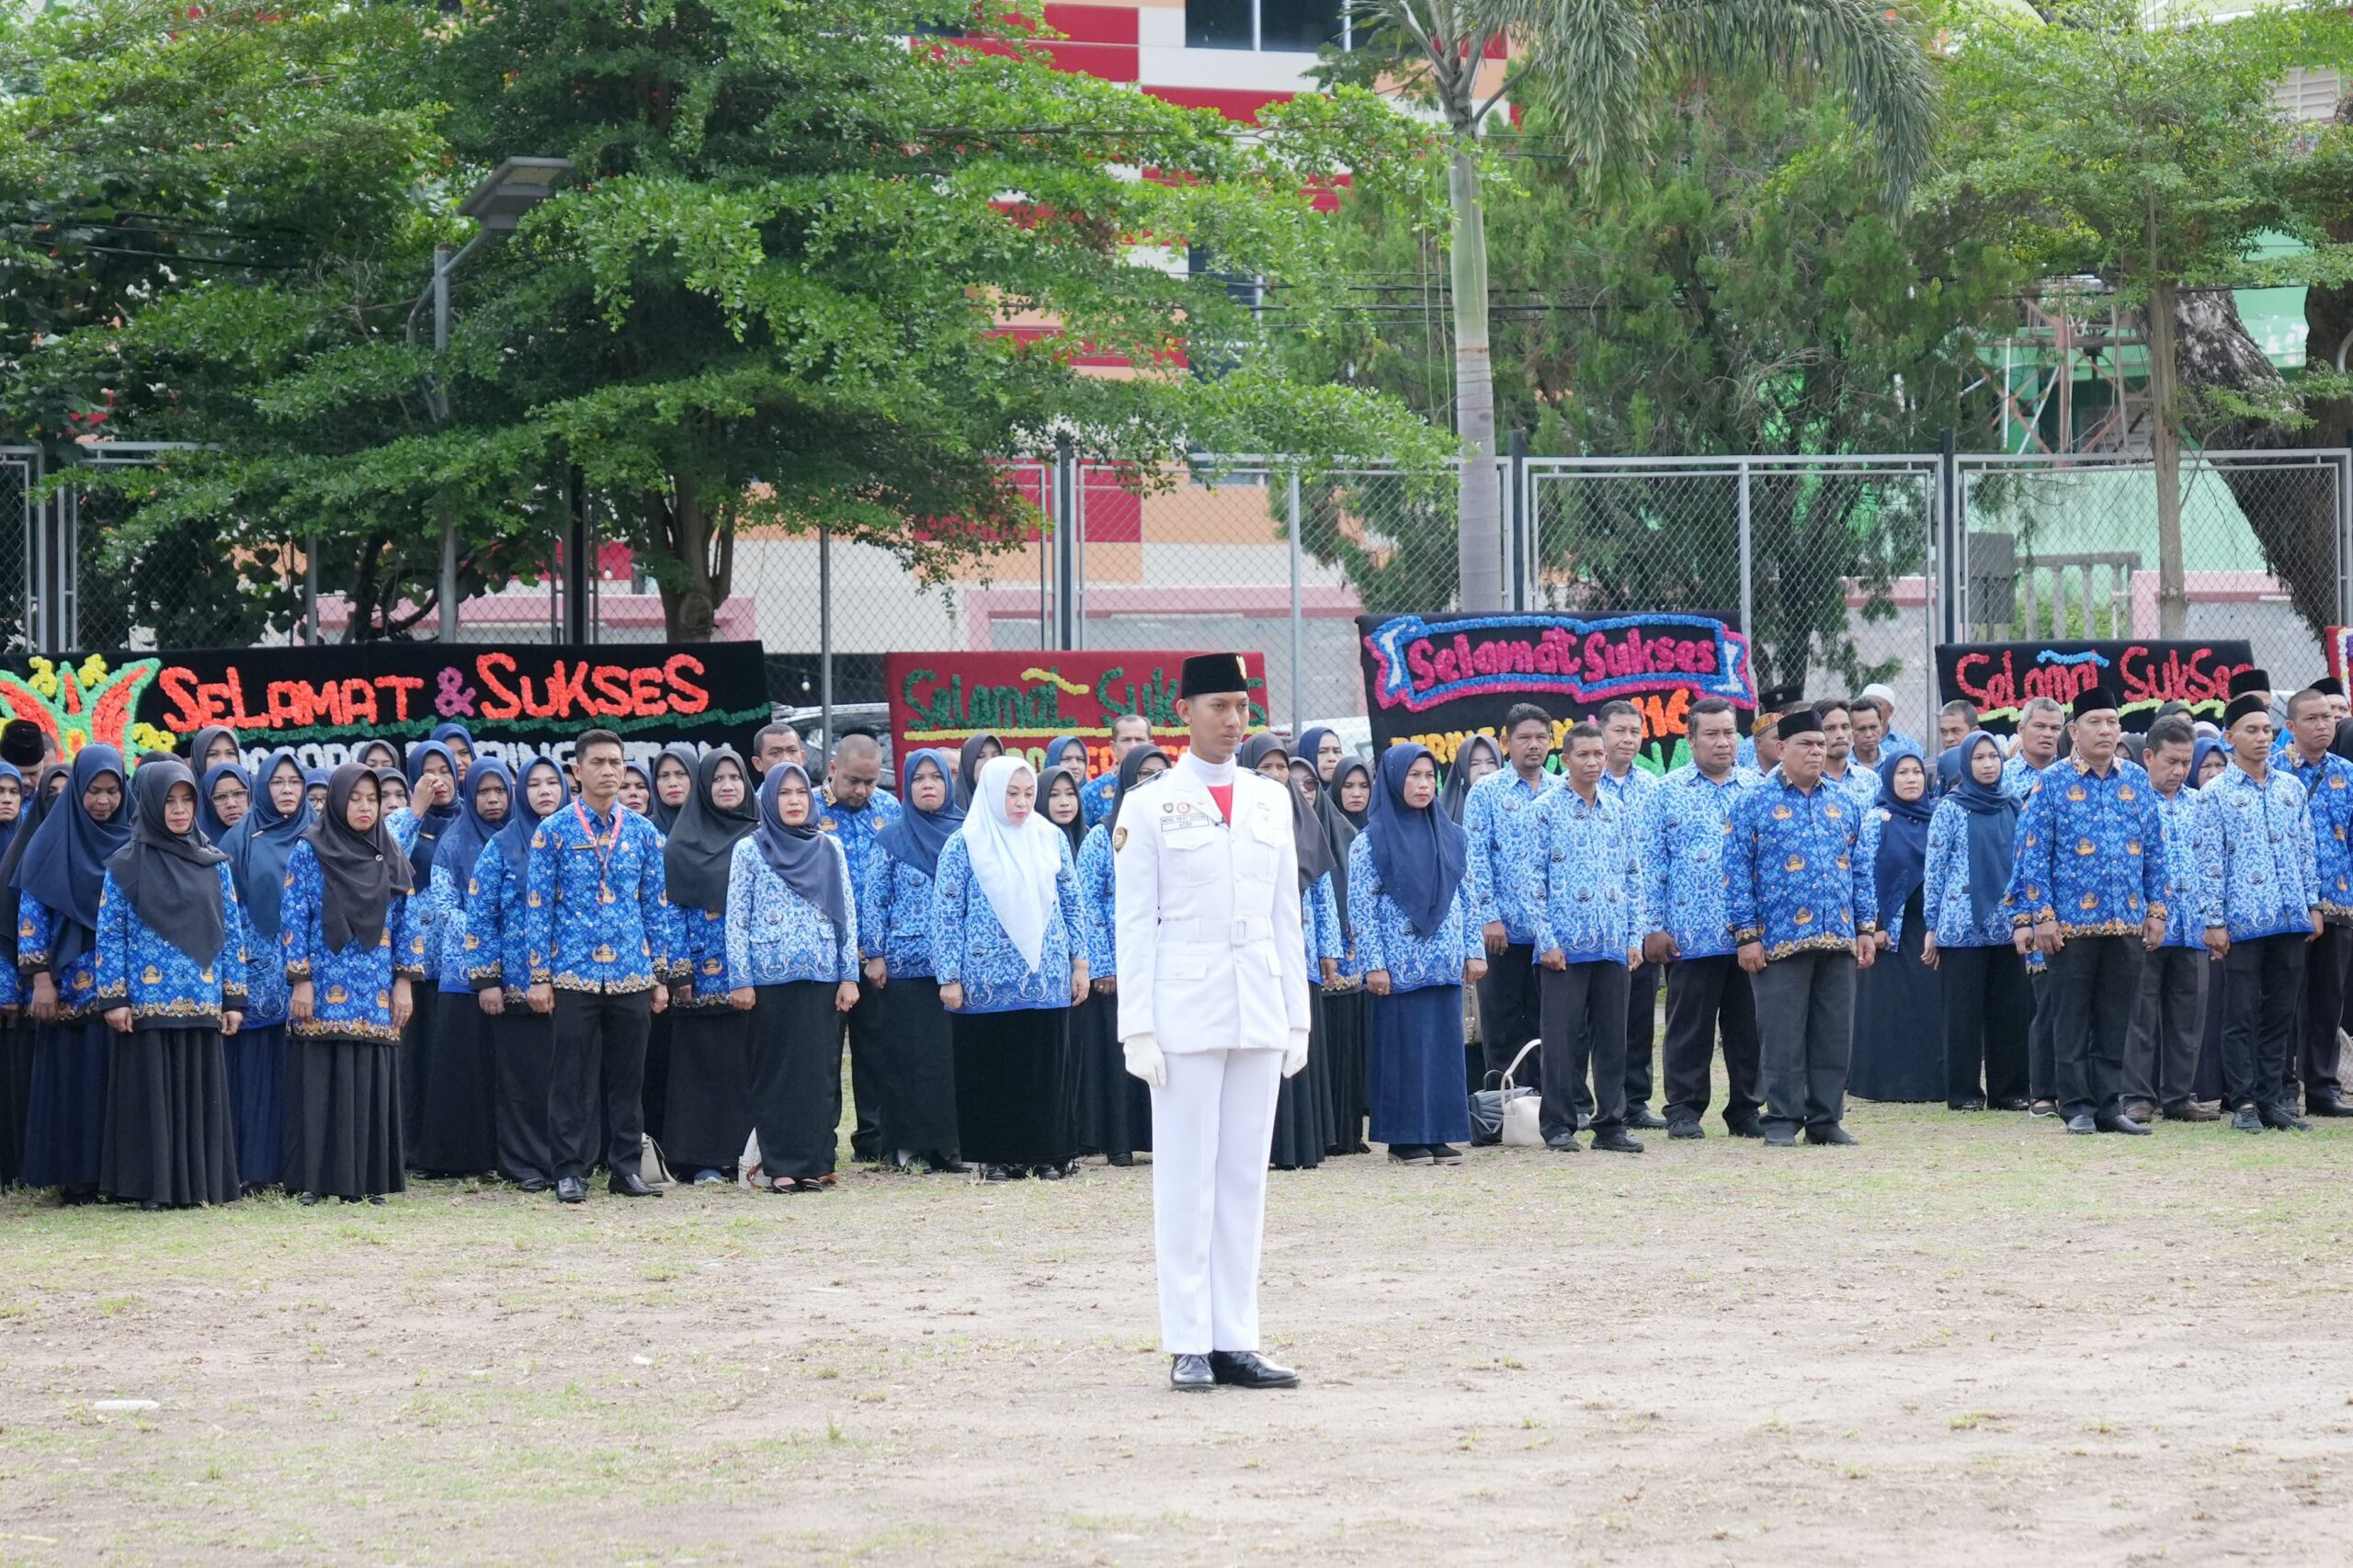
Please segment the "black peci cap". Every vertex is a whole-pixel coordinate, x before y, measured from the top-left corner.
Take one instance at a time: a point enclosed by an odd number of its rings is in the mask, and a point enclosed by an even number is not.
[[[2250,665],[2233,674],[2229,682],[2229,696],[2234,699],[2252,693],[2268,693],[2273,690],[2268,671]]]
[[[1822,732],[1824,727],[1821,720],[1811,708],[1802,706],[1783,715],[1775,726],[1775,735],[1780,740],[1785,742],[1800,734]]]
[[[2223,711],[2222,727],[2226,733],[2245,717],[2256,714],[2269,715],[2269,703],[2263,695],[2248,694],[2234,698]]]
[[[2072,717],[2080,718],[2091,713],[2102,711],[2114,711],[2120,706],[2116,693],[2103,686],[2095,686],[2075,695],[2071,705]]]
[[[2309,690],[2329,697],[2342,697],[2347,695],[2347,688],[2343,680],[2334,676],[2325,676],[2313,682]]]
[[[1776,713],[1786,710],[1801,701],[1802,683],[1792,682],[1759,690],[1756,699],[1756,709],[1759,713]]]
[[[0,759],[23,769],[40,764],[45,754],[43,733],[39,725],[28,720],[11,720],[0,725]]]
[[[1181,666],[1179,697],[1187,699],[1212,694],[1248,691],[1249,682],[1244,659],[1240,653],[1197,654],[1186,659]]]

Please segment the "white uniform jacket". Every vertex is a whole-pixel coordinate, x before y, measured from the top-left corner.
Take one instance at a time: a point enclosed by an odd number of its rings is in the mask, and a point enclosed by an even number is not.
[[[1165,1054],[1242,1049],[1286,1050],[1293,1033],[1310,1028],[1310,1005],[1290,798],[1282,786],[1251,771],[1234,770],[1234,824],[1224,822],[1189,756],[1129,795],[1114,834],[1118,1030],[1122,1042],[1150,1033]]]

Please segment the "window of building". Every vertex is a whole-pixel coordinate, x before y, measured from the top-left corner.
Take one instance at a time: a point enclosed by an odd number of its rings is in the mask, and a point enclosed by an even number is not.
[[[1347,17],[1343,0],[1187,0],[1187,44],[1196,48],[1313,52],[1328,42],[1347,46]]]

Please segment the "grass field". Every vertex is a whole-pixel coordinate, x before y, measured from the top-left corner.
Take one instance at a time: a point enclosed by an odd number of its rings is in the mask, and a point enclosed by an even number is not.
[[[1403,1169],[1363,1156],[1272,1179],[1264,1304],[1272,1351],[1308,1379],[1296,1394],[1171,1395],[1155,1343],[1147,1171],[1097,1167],[1059,1187],[846,1173],[837,1193],[790,1199],[707,1189],[572,1210],[504,1191],[430,1183],[381,1209],[265,1202],[164,1216],[0,1199],[0,1562],[1176,1563],[2311,1562],[2353,1561],[2353,1361],[2347,1213],[2353,1125],[2258,1137],[2170,1124],[2151,1139],[2068,1138],[2048,1120],[1863,1105],[1849,1117],[1861,1148],[1777,1152],[1716,1136],[1631,1157],[1483,1150],[1459,1169]]]

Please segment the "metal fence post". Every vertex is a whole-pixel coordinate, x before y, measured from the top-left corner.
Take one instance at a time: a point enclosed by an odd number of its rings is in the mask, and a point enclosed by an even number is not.
[[[818,530],[821,648],[820,653],[820,693],[821,722],[826,756],[829,759],[833,738],[834,665],[833,608],[830,527],[821,520]]]
[[[1076,646],[1074,622],[1075,562],[1074,543],[1077,523],[1078,466],[1074,448],[1065,440],[1058,444],[1055,470],[1056,493],[1050,556],[1052,575],[1051,623],[1040,627],[1046,636],[1041,645],[1048,649],[1071,649]]]
[[[1303,719],[1303,684],[1304,638],[1302,595],[1302,490],[1300,472],[1295,468],[1290,472],[1288,483],[1289,606],[1291,657],[1290,727],[1295,743]]]
[[[2353,626],[2353,450],[2339,455],[2332,466],[2336,505],[2337,574],[2337,624]],[[2347,447],[2353,447],[2353,430],[2347,430]]]
[[[1750,641],[1752,651],[1751,680],[1756,678],[1752,656],[1757,637],[1754,608],[1751,470],[1749,462],[1744,458],[1739,463],[1737,472],[1737,521],[1740,574],[1740,612],[1742,631]]]
[[[303,587],[304,619],[307,644],[313,646],[321,645],[323,638],[319,617],[318,569],[318,538],[313,533],[306,541],[304,556]]]
[[[1508,496],[1510,529],[1508,550],[1510,557],[1508,581],[1511,609],[1523,613],[1529,608],[1529,586],[1534,543],[1530,536],[1532,508],[1528,504],[1528,454],[1526,431],[1516,428],[1510,432],[1507,449],[1506,477]]]

